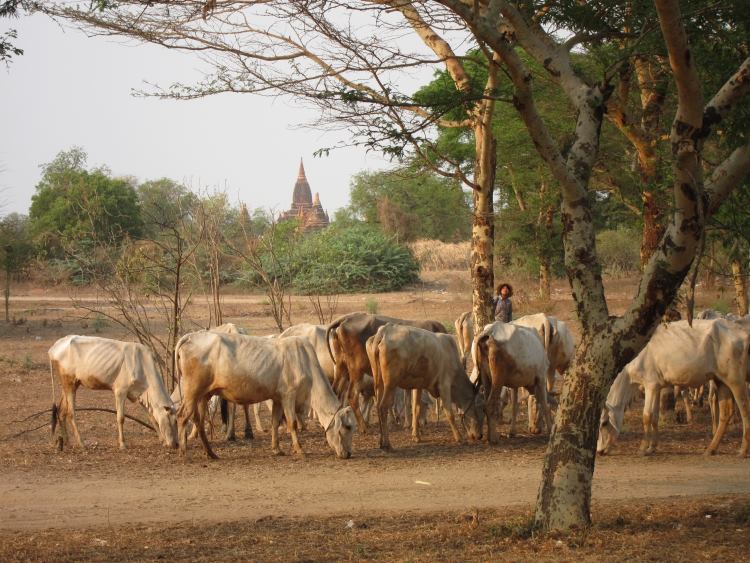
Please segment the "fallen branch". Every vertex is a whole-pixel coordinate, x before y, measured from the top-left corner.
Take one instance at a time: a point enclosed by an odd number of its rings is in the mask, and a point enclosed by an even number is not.
[[[25,430],[17,433],[13,435],[1,438],[0,442],[4,442],[20,436],[26,433],[32,432],[40,429],[45,427],[49,427],[49,423],[45,423],[41,425],[32,429]]]
[[[105,408],[91,407],[87,407],[83,408],[76,408],[76,412],[93,411],[107,412],[108,413],[117,414],[115,410]],[[21,423],[46,413],[49,413],[53,410],[50,408],[33,414],[23,419],[15,421],[11,423]],[[147,423],[137,418],[127,414],[124,414],[125,418],[132,420],[140,424],[153,431],[156,431],[154,427]],[[34,429],[34,430],[41,428],[41,426]],[[48,425],[46,424],[42,426]]]

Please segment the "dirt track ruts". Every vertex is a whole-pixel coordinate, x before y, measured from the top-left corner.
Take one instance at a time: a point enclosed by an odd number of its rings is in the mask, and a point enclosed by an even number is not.
[[[128,475],[127,471],[96,475],[62,474],[45,476],[14,469],[6,471],[0,483],[0,529],[80,528],[131,523],[171,523],[189,521],[223,521],[270,516],[326,516],[339,513],[347,515],[378,512],[429,511],[508,506],[534,503],[541,470],[541,461],[488,460],[461,456],[457,460],[446,459],[439,462],[415,459],[358,459],[332,464],[321,459],[304,461],[285,458],[286,464],[240,465],[222,466],[221,462],[205,463],[194,460],[176,476],[164,470],[142,475]],[[594,486],[594,500],[605,500],[750,493],[750,473],[747,460],[727,457],[707,459],[700,456],[665,456],[644,459],[614,456],[598,462]],[[387,468],[380,468],[378,461],[387,463]]]

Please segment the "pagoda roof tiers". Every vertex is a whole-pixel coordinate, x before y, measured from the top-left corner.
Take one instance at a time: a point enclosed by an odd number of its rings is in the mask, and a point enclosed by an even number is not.
[[[302,159],[300,159],[300,164],[297,178],[294,187],[291,209],[284,212],[280,215],[280,220],[295,219],[299,221],[300,228],[303,230],[312,230],[321,229],[329,225],[329,215],[323,210],[319,195],[316,191],[314,199],[307,179]]]
[[[302,159],[300,159],[299,171],[294,188],[292,204],[303,204],[312,205],[313,203],[311,189],[307,180]]]

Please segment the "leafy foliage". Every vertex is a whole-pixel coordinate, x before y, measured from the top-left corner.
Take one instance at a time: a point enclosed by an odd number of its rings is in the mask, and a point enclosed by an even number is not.
[[[324,231],[306,237],[301,246],[299,254],[299,264],[295,273],[294,284],[302,294],[324,294],[330,292],[393,291],[417,280],[419,267],[409,249],[397,243],[377,227],[363,224],[339,228],[334,225]]]
[[[5,271],[16,277],[20,276],[30,268],[34,252],[34,248],[30,234],[28,216],[12,213],[0,219],[0,261]]]
[[[118,242],[127,236],[138,237],[143,232],[137,195],[133,186],[127,180],[111,178],[106,169],[87,170],[85,166],[87,157],[81,148],[61,152],[51,163],[43,166],[43,176],[33,196],[29,214],[31,230],[36,242],[47,255],[60,258],[66,244]]]
[[[403,167],[388,171],[372,172],[365,171],[358,174],[352,179],[350,191],[350,210],[369,224],[379,224],[384,231],[397,237],[398,241],[409,241],[422,238],[449,241],[465,240],[469,236],[471,227],[470,210],[465,194],[457,182],[438,177],[433,174],[407,167]]]

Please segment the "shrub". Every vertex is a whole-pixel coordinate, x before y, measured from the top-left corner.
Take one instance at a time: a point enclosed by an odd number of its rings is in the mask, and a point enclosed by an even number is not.
[[[365,303],[365,308],[368,314],[377,314],[378,308],[378,302],[376,299],[372,298],[368,298]]]
[[[405,285],[417,281],[419,266],[408,248],[397,243],[377,228],[362,224],[357,224],[343,228],[333,227],[307,237],[303,242],[297,257],[298,262],[294,274],[294,285],[299,292],[305,294],[324,294],[338,291],[342,292],[391,291],[399,289]]]
[[[640,268],[640,250],[641,234],[636,229],[624,227],[603,231],[597,234],[596,240],[598,257],[605,273],[613,275],[625,275],[638,272]]]

